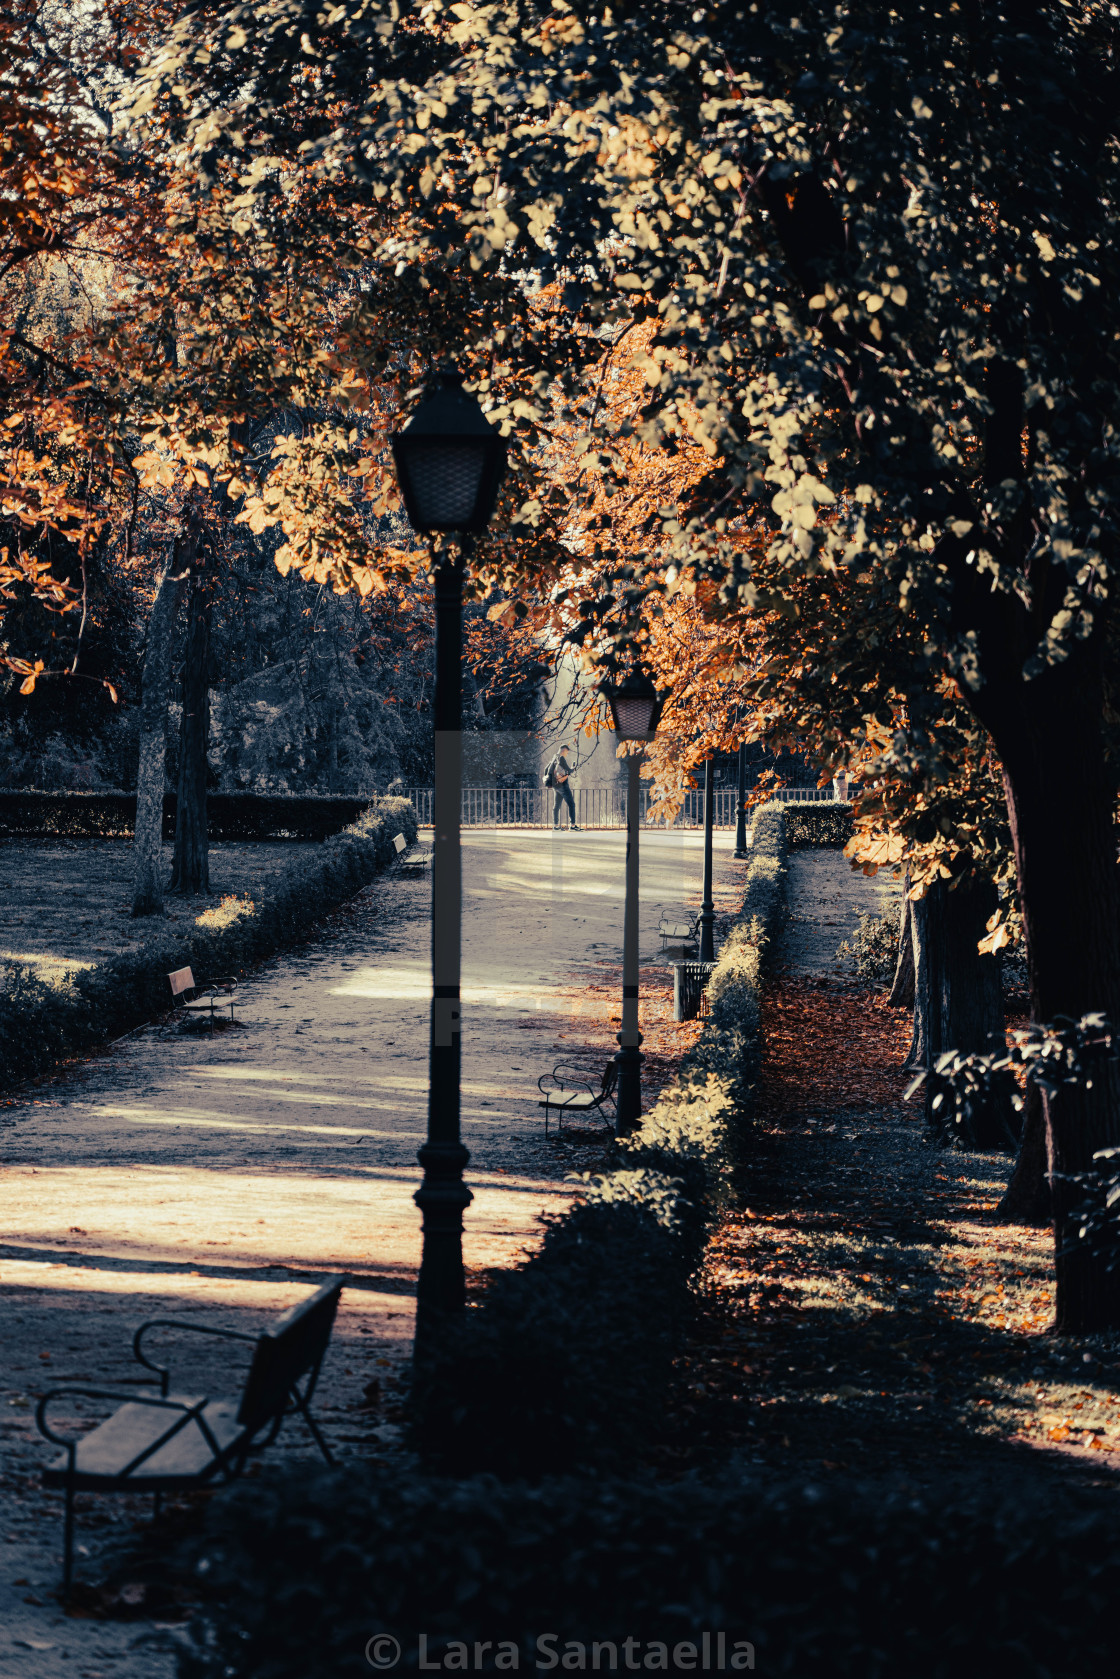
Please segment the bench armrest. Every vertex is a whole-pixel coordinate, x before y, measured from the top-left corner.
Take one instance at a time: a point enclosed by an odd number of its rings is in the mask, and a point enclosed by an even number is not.
[[[196,984],[195,986],[187,988],[173,999],[180,1006],[186,1006],[188,1002],[195,1002],[220,996],[232,996],[237,988],[237,980],[233,978],[223,978]]]
[[[142,1339],[150,1329],[166,1328],[255,1344],[260,1339],[258,1335],[179,1320],[168,1320],[158,1319],[145,1322],[135,1331],[132,1348],[134,1356],[139,1362],[159,1376],[161,1394],[166,1396],[169,1382],[169,1372],[145,1356],[142,1347]]]
[[[542,1094],[547,1096],[551,1090],[565,1091],[586,1090],[592,1097],[596,1094],[593,1084],[581,1076],[578,1070],[559,1063],[551,1073],[544,1074],[538,1080],[538,1088]],[[546,1081],[552,1082],[546,1090]]]
[[[204,1409],[208,1402],[208,1397],[204,1396],[190,1401],[173,1399],[85,1387],[68,1386],[49,1390],[40,1400],[35,1413],[36,1424],[42,1436],[53,1443],[69,1449],[77,1442],[52,1431],[46,1420],[47,1406],[57,1398],[67,1396],[98,1398],[124,1403],[137,1403],[180,1412],[188,1418]]]

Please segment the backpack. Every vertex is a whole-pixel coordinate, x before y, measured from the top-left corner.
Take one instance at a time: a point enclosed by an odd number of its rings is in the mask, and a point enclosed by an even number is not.
[[[555,788],[555,773],[559,759],[559,755],[556,755],[547,767],[544,777],[544,784],[545,788]]]

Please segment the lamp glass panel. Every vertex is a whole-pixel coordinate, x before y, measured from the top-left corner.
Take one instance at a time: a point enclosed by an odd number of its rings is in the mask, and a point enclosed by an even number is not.
[[[423,524],[438,528],[454,529],[467,526],[473,518],[490,446],[487,438],[475,440],[433,439],[431,443],[413,443],[408,450],[406,467],[412,496]]]
[[[644,739],[649,735],[650,721],[656,701],[654,696],[630,696],[615,694],[613,703],[617,724],[617,733],[621,739]]]

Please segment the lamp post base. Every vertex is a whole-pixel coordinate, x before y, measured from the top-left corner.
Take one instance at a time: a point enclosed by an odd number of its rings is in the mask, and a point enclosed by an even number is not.
[[[698,921],[699,939],[699,960],[703,962],[714,962],[714,908],[709,907],[702,910]]]
[[[471,1155],[460,1142],[425,1143],[417,1153],[425,1175],[413,1198],[422,1212],[423,1239],[422,1258],[418,1280],[414,1357],[419,1362],[439,1339],[438,1326],[462,1312],[466,1300],[462,1255],[463,1213],[474,1197],[461,1178]]]
[[[617,1135],[626,1135],[638,1126],[642,1114],[641,1071],[645,1058],[636,1045],[621,1047],[615,1058],[618,1069],[617,1104]]]

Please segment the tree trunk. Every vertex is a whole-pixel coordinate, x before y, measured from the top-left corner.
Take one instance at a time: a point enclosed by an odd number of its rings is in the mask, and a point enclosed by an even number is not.
[[[1013,710],[993,707],[993,733],[1002,761],[1017,867],[1034,1019],[1044,1021],[1102,1011],[1114,1022],[1120,1020],[1120,899],[1112,812],[1114,797],[1107,774],[1102,737],[1104,695],[1097,648],[1082,642],[1063,663],[1049,667],[1030,683],[1019,682]],[[1055,1221],[1058,1329],[1077,1334],[1120,1328],[1120,1268],[1109,1274],[1104,1259],[1080,1251],[1071,1214],[1081,1195],[1065,1176],[1094,1169],[1094,1152],[1120,1145],[1120,1078],[1115,1064],[1097,1068],[1091,1088],[1067,1088],[1044,1101]]]
[[[207,817],[206,813],[209,717],[209,649],[212,596],[210,576],[197,561],[191,572],[189,612],[183,668],[176,825],[171,890],[186,895],[209,892]]]
[[[910,965],[913,971],[913,1017],[911,1041],[904,1063],[904,1069],[917,1071],[928,1069],[936,1055],[931,1055],[930,1042],[929,1000],[931,995],[928,968],[928,944],[925,938],[925,923],[917,906],[920,900],[911,902],[907,913],[911,944]]]
[[[1033,1082],[1028,1084],[1025,1101],[1023,1126],[1017,1163],[1004,1195],[997,1209],[997,1216],[1009,1222],[1044,1227],[1052,1222],[1052,1207],[1049,1181],[1045,1110],[1041,1090]]]
[[[135,917],[163,914],[162,843],[163,812],[166,781],[166,728],[173,632],[186,567],[192,562],[198,534],[192,521],[175,541],[171,557],[161,575],[150,616],[141,687],[139,760],[137,774],[137,806],[133,845],[134,883],[131,914]]]
[[[1083,639],[1067,640],[1058,658],[1037,668],[1038,644],[1065,605],[1072,574],[1044,548],[1034,549],[1036,530],[1023,513],[1005,524],[1001,561],[1017,567],[1026,590],[995,589],[969,557],[974,536],[947,535],[937,550],[951,580],[951,622],[959,637],[969,636],[978,654],[977,681],[961,683],[961,695],[988,730],[1001,760],[1016,866],[1035,1021],[1099,1011],[1120,1023],[1120,890],[1114,822],[1115,792],[1110,782],[1104,745],[1105,695],[1103,658],[1114,594],[1092,601],[1091,632]],[[1108,1272],[1109,1255],[1084,1253],[1071,1215],[1081,1193],[1062,1176],[1094,1169],[1094,1152],[1120,1145],[1120,1068],[1105,1064],[1088,1088],[1068,1088],[1044,1102],[1055,1227],[1057,1329],[1076,1334],[1120,1329],[1120,1267]],[[1024,407],[1021,372],[1008,362],[988,368],[990,409],[985,438],[985,477],[993,485],[1023,477],[1023,428],[1030,442],[1034,420]],[[1075,503],[1076,513],[1091,523],[1092,509]]]
[[[913,936],[911,923],[912,907],[909,897],[910,879],[908,870],[904,878],[902,901],[899,918],[898,949],[896,968],[888,1003],[891,1007],[913,1007],[915,999],[915,977]]]
[[[980,956],[977,948],[999,899],[993,883],[963,884],[951,889],[947,881],[939,880],[911,907],[915,932],[916,1016],[921,1019],[917,1035],[925,1042],[926,1067],[932,1069],[940,1055],[948,1051],[992,1053],[1005,1047],[1004,1021],[999,961],[995,956]],[[981,1149],[1007,1149],[1014,1134],[1010,1098],[995,1098],[972,1118],[971,1146]],[[926,1078],[927,1118],[934,1119],[930,1105],[938,1087],[932,1078]]]
[[[328,657],[325,686],[326,692],[328,719],[327,784],[329,793],[337,793],[340,789],[340,756],[339,751],[341,728],[345,702],[335,649],[332,644]]]

